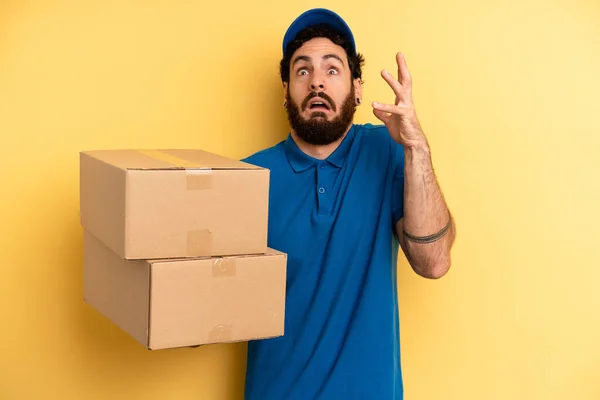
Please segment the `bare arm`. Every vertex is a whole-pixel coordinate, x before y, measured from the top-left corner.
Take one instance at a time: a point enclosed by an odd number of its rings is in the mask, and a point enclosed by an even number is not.
[[[393,140],[403,146],[405,158],[404,173],[404,216],[396,223],[396,233],[402,249],[414,271],[424,277],[435,279],[444,275],[450,267],[450,250],[455,238],[455,225],[444,199],[433,169],[429,145],[420,125],[412,99],[412,79],[403,55],[399,52],[396,57],[398,66],[398,78],[396,79],[387,71],[382,71],[382,76],[393,90],[396,96],[394,105],[373,102],[373,112],[386,126]]]
[[[435,279],[442,277],[449,270],[451,263],[450,250],[455,238],[455,226],[437,181],[432,164],[429,148],[425,141],[421,145],[405,149],[404,217],[399,220],[396,225],[396,233],[403,251],[413,270],[423,277]]]

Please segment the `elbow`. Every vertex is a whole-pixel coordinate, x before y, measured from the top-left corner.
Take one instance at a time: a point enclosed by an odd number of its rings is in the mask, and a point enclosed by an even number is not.
[[[403,249],[412,268],[419,276],[429,279],[439,279],[443,277],[449,272],[451,265],[451,249],[454,238],[454,232],[452,232],[450,238],[443,242],[431,245],[427,244],[425,245],[404,241],[403,244]]]
[[[450,257],[444,257],[446,258],[435,260],[429,260],[425,262],[419,264],[413,265],[413,270],[419,275],[427,279],[437,280],[445,276],[448,272],[451,266],[451,262]]]
[[[439,262],[431,266],[428,270],[428,273],[423,277],[430,279],[439,279],[445,276],[449,270],[450,268],[450,261],[446,262]]]

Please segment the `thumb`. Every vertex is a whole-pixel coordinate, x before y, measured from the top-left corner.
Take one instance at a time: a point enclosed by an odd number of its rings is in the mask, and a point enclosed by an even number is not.
[[[373,108],[373,114],[381,121],[385,124],[387,125],[388,122],[391,117],[391,116],[386,113],[386,112]]]

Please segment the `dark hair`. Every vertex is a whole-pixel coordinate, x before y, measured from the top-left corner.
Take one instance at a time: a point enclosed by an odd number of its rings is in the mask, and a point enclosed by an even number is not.
[[[337,31],[327,25],[316,25],[302,30],[288,46],[284,55],[280,63],[280,74],[282,82],[289,82],[290,76],[290,66],[291,58],[295,51],[308,41],[315,38],[326,38],[330,40],[335,44],[341,46],[347,54],[349,66],[353,80],[358,78],[362,80],[362,67],[364,64],[364,56],[359,53],[353,54],[350,43]]]

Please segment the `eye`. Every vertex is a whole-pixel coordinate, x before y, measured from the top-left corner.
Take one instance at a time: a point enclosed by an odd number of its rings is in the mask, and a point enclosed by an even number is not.
[[[307,69],[303,68],[302,68],[298,70],[298,75],[307,75],[308,73]]]
[[[338,70],[334,68],[331,68],[328,70],[328,74],[335,75],[337,75],[338,74]]]

